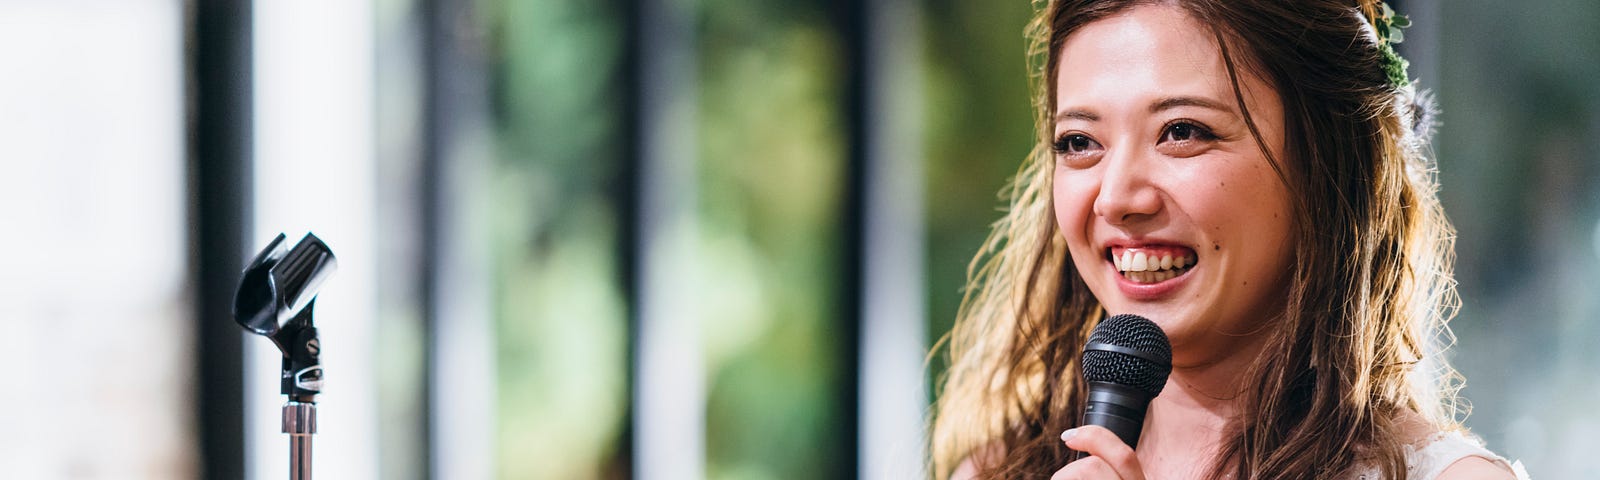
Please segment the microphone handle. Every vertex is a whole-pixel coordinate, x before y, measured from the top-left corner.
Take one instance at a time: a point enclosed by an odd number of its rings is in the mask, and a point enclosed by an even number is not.
[[[1149,402],[1153,396],[1137,388],[1114,383],[1102,382],[1089,382],[1089,391],[1082,425],[1098,425],[1112,431],[1130,447],[1136,448]]]

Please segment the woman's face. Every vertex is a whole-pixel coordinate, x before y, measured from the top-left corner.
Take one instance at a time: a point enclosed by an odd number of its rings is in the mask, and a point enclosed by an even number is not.
[[[1291,262],[1291,196],[1246,126],[1216,40],[1208,29],[1173,7],[1143,6],[1086,25],[1069,37],[1060,53],[1054,122],[1054,208],[1072,258],[1088,287],[1109,312],[1142,314],[1162,326],[1172,340],[1176,367],[1208,364],[1235,352],[1284,309]],[[1242,68],[1238,70],[1242,94],[1264,142],[1276,158],[1283,159],[1283,115],[1280,100],[1266,84]]]

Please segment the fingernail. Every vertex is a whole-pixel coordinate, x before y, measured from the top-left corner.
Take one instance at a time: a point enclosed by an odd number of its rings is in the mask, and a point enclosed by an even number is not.
[[[1072,438],[1077,434],[1077,428],[1073,428],[1064,431],[1061,435],[1061,441],[1068,441]]]

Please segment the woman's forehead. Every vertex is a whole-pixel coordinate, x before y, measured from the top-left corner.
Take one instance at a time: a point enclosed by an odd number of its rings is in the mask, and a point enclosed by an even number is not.
[[[1087,100],[1110,96],[1124,96],[1136,92],[1158,90],[1189,95],[1224,94],[1211,77],[1226,76],[1213,38],[1183,12],[1171,7],[1140,6],[1088,24],[1071,34],[1063,45],[1058,61],[1057,94],[1063,106],[1080,96]]]
[[[1233,87],[1216,38],[1212,31],[1176,7],[1146,4],[1085,25],[1068,37],[1059,53],[1056,76],[1056,114],[1080,108],[1144,108],[1165,98],[1180,97],[1208,98],[1230,105],[1235,104]],[[1248,98],[1250,93],[1264,91],[1266,86],[1241,70],[1239,74],[1248,105],[1255,111],[1258,102]]]

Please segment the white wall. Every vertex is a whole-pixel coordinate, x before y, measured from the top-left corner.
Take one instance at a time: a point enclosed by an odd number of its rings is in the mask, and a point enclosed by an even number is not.
[[[6,369],[0,395],[0,461],[6,478],[184,478],[197,468],[189,403],[192,386],[190,285],[186,285],[187,253],[181,22],[181,3],[175,0],[13,0],[0,3],[0,365]]]

